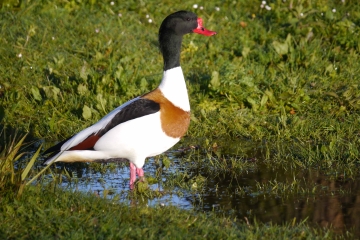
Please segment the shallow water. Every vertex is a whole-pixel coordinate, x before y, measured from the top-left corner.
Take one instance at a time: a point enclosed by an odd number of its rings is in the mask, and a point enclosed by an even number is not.
[[[360,179],[345,179],[341,177],[337,179],[324,175],[317,171],[304,171],[298,172],[290,170],[286,171],[279,169],[270,169],[263,166],[258,168],[253,172],[245,173],[238,177],[234,185],[234,179],[215,179],[210,181],[200,201],[192,201],[188,199],[196,209],[207,211],[214,210],[231,216],[235,216],[239,219],[255,220],[262,222],[282,223],[295,221],[299,222],[307,219],[307,223],[314,226],[327,227],[331,227],[338,232],[342,232],[349,230],[360,237]],[[296,183],[297,187],[293,192],[289,189],[287,194],[276,190],[274,184],[267,188],[258,189],[257,183],[265,183],[273,180],[276,175],[277,183],[292,182],[294,175],[299,179],[303,179],[303,182]],[[239,193],[239,186],[246,191]],[[306,192],[306,186],[310,187],[310,192]],[[313,193],[311,193],[311,188],[316,188]],[[213,190],[218,188],[218,192]]]
[[[279,167],[275,168],[270,164],[257,160],[253,167],[236,175],[237,178],[222,174],[217,176],[209,175],[198,170],[198,172],[207,179],[202,192],[192,192],[178,188],[174,191],[159,198],[146,200],[148,205],[174,205],[186,209],[194,209],[198,211],[214,211],[222,215],[236,218],[246,222],[258,221],[266,223],[270,222],[279,224],[293,222],[300,222],[306,219],[308,224],[319,227],[332,227],[337,232],[349,231],[359,237],[360,233],[360,178],[349,179],[341,175],[335,176],[328,176],[316,170],[303,170],[285,169]],[[127,164],[121,164],[112,171],[107,171],[103,174],[87,168],[82,165],[74,168],[64,164],[74,177],[69,181],[63,177],[62,186],[69,189],[95,193],[101,196],[105,194],[110,198],[117,196],[120,201],[129,202],[129,170]],[[172,158],[173,163],[170,168],[163,173],[162,181],[166,181],[166,175],[179,171],[185,166],[180,164],[175,154],[169,152],[168,157]],[[144,168],[146,176],[155,176],[158,166],[153,159],[149,159]],[[151,189],[162,191],[162,183],[151,185]]]

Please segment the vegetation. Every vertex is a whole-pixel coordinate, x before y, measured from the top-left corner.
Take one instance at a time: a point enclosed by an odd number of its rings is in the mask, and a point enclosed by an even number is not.
[[[195,139],[206,138],[212,143],[219,138],[249,138],[255,141],[263,140],[281,142],[281,146],[268,146],[278,154],[271,156],[279,159],[296,158],[301,166],[341,167],[345,163],[353,167],[358,163],[359,131],[355,128],[359,123],[360,96],[359,92],[359,46],[357,41],[359,12],[359,5],[351,2],[340,3],[329,1],[307,1],[275,2],[270,4],[271,10],[267,10],[256,3],[230,2],[220,4],[215,2],[204,4],[204,9],[192,9],[205,18],[206,27],[220,31],[216,37],[208,38],[192,35],[185,38],[182,59],[184,71],[187,77],[193,112],[191,128],[188,135]],[[55,140],[62,139],[97,121],[105,114],[123,102],[156,87],[161,77],[162,60],[157,47],[157,29],[164,16],[177,9],[193,7],[190,3],[161,8],[150,3],[139,5],[131,1],[126,4],[91,2],[36,1],[22,4],[17,9],[3,3],[2,14],[3,21],[0,54],[0,65],[2,104],[5,124],[18,127],[36,137]],[[215,6],[221,8],[217,12]]]
[[[167,192],[179,191],[200,194],[219,185],[212,186],[214,179],[237,179],[246,173],[264,167],[285,175],[289,168],[293,175],[280,179],[276,173],[255,183],[252,192],[239,183],[232,189],[240,196],[256,193],[262,195],[291,196],[334,193],[333,189],[322,188],[317,181],[309,181],[299,172],[311,169],[327,176],[325,180],[356,179],[359,171],[360,127],[360,45],[358,40],[360,31],[360,5],[357,1],[301,0],[261,2],[239,1],[174,2],[166,0],[160,5],[145,1],[109,2],[95,1],[8,1],[0,1],[0,117],[3,141],[1,145],[0,180],[0,218],[2,223],[0,236],[29,238],[40,237],[89,238],[94,236],[115,237],[117,233],[132,239],[144,234],[151,238],[159,236],[171,237],[175,228],[184,237],[198,238],[217,233],[213,238],[255,238],[281,236],[285,238],[331,237],[333,233],[308,227],[305,223],[289,222],[283,225],[236,221],[228,216],[216,219],[215,215],[189,212],[170,207],[132,207],[122,203],[110,204],[108,200],[72,191],[68,192],[44,185],[43,181],[24,189],[25,184],[43,168],[35,160],[41,148],[39,141],[31,150],[34,155],[28,153],[23,138],[12,137],[8,129],[15,128],[20,132],[26,132],[31,140],[46,139],[45,147],[92,124],[120,104],[157,86],[162,76],[162,59],[157,47],[157,31],[162,19],[171,12],[182,9],[192,10],[202,17],[207,28],[217,31],[219,35],[209,38],[188,34],[184,39],[181,61],[188,85],[192,109],[191,124],[188,134],[176,148],[182,150],[170,156],[183,160],[175,163],[165,156],[154,174],[147,176],[150,185],[162,181]],[[159,193],[139,184],[137,192],[131,198],[157,197]],[[71,178],[71,172],[60,168],[46,171],[52,174],[53,185],[62,178],[53,173],[58,172]],[[93,164],[84,166],[101,172],[118,166]],[[347,189],[340,194],[350,194]],[[164,169],[164,176],[157,172]]]
[[[258,223],[250,224],[244,223],[240,224],[235,220],[223,217],[218,217],[211,213],[207,214],[197,214],[169,206],[148,207],[144,205],[135,203],[131,206],[110,201],[97,197],[93,194],[84,195],[83,193],[58,190],[55,193],[52,189],[31,188],[23,194],[21,200],[11,201],[1,200],[0,215],[1,224],[0,235],[12,239],[32,239],[36,238],[47,239],[59,238],[66,239],[77,239],[81,238],[90,239],[144,239],[174,239],[231,239],[248,238],[253,239],[267,237],[272,239],[280,237],[285,239],[322,238],[331,239],[335,235],[327,230],[313,230],[303,223],[299,224],[290,223],[283,226],[273,225],[266,225]]]
[[[17,162],[27,153],[23,151],[21,153],[19,149],[25,146],[24,142],[26,135],[21,138],[17,139],[16,132],[14,137],[10,140],[9,144],[3,143],[0,155],[0,193],[5,196],[5,195],[9,194],[10,198],[16,196],[16,193],[19,197],[21,195],[25,185],[25,181],[35,161],[39,155],[41,149],[41,145],[38,149],[35,154],[34,153],[24,169]],[[0,135],[0,136],[4,138],[4,128],[0,134]]]

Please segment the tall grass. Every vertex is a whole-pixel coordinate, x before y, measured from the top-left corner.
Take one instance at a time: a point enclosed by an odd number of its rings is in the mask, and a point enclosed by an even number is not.
[[[22,193],[28,176],[38,156],[42,146],[40,146],[37,150],[27,162],[25,168],[22,168],[18,163],[20,159],[24,157],[27,152],[22,149],[26,145],[24,142],[28,134],[24,134],[21,138],[17,132],[7,140],[5,138],[5,131],[3,128],[0,133],[0,137],[2,137],[3,146],[0,153],[0,193],[4,194],[8,194],[20,196]]]

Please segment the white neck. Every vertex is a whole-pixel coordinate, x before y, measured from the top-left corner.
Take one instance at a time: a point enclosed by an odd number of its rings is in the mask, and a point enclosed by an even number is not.
[[[181,67],[177,67],[164,71],[162,80],[159,86],[159,88],[166,98],[170,101],[176,106],[186,111],[190,111],[190,107],[188,95],[185,81],[183,73]]]

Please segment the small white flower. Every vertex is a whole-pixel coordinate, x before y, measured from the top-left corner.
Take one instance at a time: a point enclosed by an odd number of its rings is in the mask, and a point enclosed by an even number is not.
[[[266,5],[266,1],[262,1],[262,5]]]
[[[112,2],[111,0],[110,5],[112,5],[113,7],[114,3],[113,0]]]
[[[323,13],[321,13],[321,16],[323,16]]]
[[[270,11],[271,9],[271,7],[267,5],[265,7],[266,10]]]
[[[19,58],[23,57],[22,56],[22,53],[20,53],[16,56]]]
[[[50,39],[55,40],[55,37],[54,36]]]
[[[216,12],[217,11],[220,11],[220,7],[215,7]]]
[[[300,13],[300,16],[303,17],[305,15],[302,13]]]
[[[198,4],[194,4],[193,7],[195,9],[199,8],[198,7]]]
[[[150,17],[148,20],[149,23],[152,23],[153,21]]]
[[[261,3],[260,8],[264,8],[264,5],[262,4]]]
[[[122,14],[120,13],[117,14],[119,15],[117,16],[122,17]]]
[[[31,67],[30,65],[30,69],[33,69],[32,65]]]
[[[345,0],[341,0],[342,3],[345,3]]]
[[[149,15],[147,13],[146,18],[149,18]]]
[[[332,12],[335,13],[336,11],[335,7],[333,10],[332,8]]]
[[[96,28],[98,29],[95,29],[95,32],[98,33],[100,32],[100,29]]]
[[[200,6],[199,9],[202,10],[205,8],[202,6]]]

